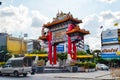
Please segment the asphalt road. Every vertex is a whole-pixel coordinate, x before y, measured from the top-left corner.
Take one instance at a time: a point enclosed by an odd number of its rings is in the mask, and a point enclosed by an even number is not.
[[[85,79],[79,79],[65,78],[58,78],[56,77],[57,78],[53,77],[39,76],[37,75],[33,76],[35,75],[30,76],[32,75],[25,77],[19,76],[21,77],[12,77],[6,76],[0,77],[0,80],[87,80]],[[89,78],[88,80],[90,80]]]
[[[115,80],[109,75],[110,73],[110,71],[96,71],[94,72],[86,72],[72,73],[43,73],[32,75],[29,74],[27,77],[19,76],[20,77],[8,76],[0,76],[0,80],[100,80],[105,79],[103,80],[107,79],[108,80],[112,80],[110,79]]]

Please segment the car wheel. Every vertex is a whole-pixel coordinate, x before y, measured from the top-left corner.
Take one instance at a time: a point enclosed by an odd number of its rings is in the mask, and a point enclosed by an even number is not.
[[[102,67],[101,70],[104,70]]]
[[[17,77],[19,76],[18,71],[14,71],[14,76]]]
[[[27,73],[23,73],[23,76],[26,77],[27,75]]]

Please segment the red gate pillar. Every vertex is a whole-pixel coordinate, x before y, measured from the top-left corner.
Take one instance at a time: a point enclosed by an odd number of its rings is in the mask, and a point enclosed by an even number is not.
[[[56,47],[56,45],[54,45],[54,64],[56,64],[57,58]]]
[[[52,63],[52,43],[51,45],[52,37],[52,32],[50,30],[48,33],[49,36],[47,37],[49,38],[48,41],[48,46],[49,50],[48,57],[51,65]]]
[[[71,50],[72,48],[71,43],[72,45],[71,40],[71,39],[69,35],[68,36],[68,53],[71,57],[72,59],[72,54]]]
[[[73,44],[73,48],[74,54],[73,53],[74,56],[73,58],[76,62],[77,57],[76,48],[76,42],[74,40]]]

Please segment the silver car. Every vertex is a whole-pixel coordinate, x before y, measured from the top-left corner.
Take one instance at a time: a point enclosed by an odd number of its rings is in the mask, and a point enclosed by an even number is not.
[[[109,70],[109,67],[107,65],[103,64],[96,64],[96,68],[100,70]]]
[[[26,60],[28,60],[28,59],[24,57],[21,57],[17,58],[10,58],[3,67],[0,68],[0,75],[11,75],[12,74],[17,77],[22,74],[23,76],[27,76],[27,74],[32,72],[32,67],[27,63],[26,62]],[[28,62],[31,63],[31,61],[27,61]]]

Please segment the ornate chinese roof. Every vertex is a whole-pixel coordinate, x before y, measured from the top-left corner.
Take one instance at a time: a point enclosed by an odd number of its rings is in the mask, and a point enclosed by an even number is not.
[[[75,28],[71,30],[66,32],[66,34],[71,34],[77,32],[78,32],[85,35],[88,34],[90,34],[89,31],[84,30],[86,29],[80,29],[79,26],[75,26]]]
[[[55,19],[54,17],[52,22],[48,22],[48,23],[43,25],[43,27],[49,28],[50,27],[57,24],[64,22],[69,21],[69,20],[76,24],[81,23],[82,23],[82,20],[78,20],[78,18],[73,18],[73,17],[70,13],[70,12],[67,14],[62,12],[60,13],[58,12]]]
[[[47,36],[46,36],[43,35],[38,38],[41,40],[47,41]]]

